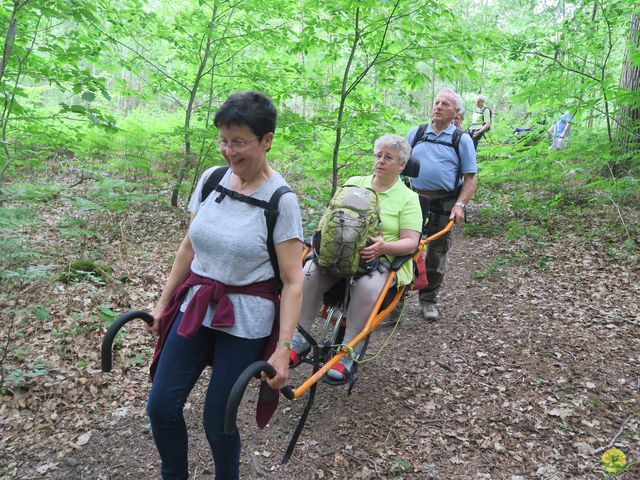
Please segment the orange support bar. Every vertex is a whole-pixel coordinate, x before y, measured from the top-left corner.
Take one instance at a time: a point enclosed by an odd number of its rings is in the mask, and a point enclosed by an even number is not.
[[[347,345],[346,349],[352,349],[368,335],[372,332],[375,327],[380,323],[397,304],[403,293],[406,286],[400,287],[390,304],[382,311],[379,310],[389,289],[393,284],[396,278],[396,271],[391,271],[364,327],[362,331]],[[294,391],[294,397],[298,398],[326,374],[329,369],[343,358],[346,352],[340,351],[328,361],[321,368]],[[450,220],[444,229],[431,236],[420,241],[418,250],[413,256],[413,260],[419,261],[421,252],[426,248],[426,244],[436,239],[441,237],[450,231],[454,225],[454,221]],[[311,248],[307,246],[303,254],[303,258],[310,252]]]

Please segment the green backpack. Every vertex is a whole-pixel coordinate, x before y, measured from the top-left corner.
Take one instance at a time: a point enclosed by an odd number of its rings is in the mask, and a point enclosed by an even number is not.
[[[337,190],[327,210],[321,218],[318,229],[313,239],[313,245],[318,265],[333,275],[345,277],[350,277],[361,271],[361,261],[360,250],[366,246],[370,237],[376,237],[380,229],[379,200],[376,192],[372,189],[350,185],[344,185]]]

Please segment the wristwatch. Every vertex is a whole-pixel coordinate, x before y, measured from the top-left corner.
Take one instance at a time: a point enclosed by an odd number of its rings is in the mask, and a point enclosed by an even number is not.
[[[466,204],[462,202],[459,201],[455,203],[455,206],[459,206],[464,210],[466,210]]]

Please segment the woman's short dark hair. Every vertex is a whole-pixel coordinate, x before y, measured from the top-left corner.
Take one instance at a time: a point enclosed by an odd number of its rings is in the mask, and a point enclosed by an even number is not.
[[[277,113],[274,105],[270,98],[261,92],[253,91],[246,91],[233,94],[219,107],[215,114],[214,123],[218,129],[222,126],[227,127],[234,125],[240,126],[245,125],[249,127],[257,137],[262,138],[266,133],[275,132]]]

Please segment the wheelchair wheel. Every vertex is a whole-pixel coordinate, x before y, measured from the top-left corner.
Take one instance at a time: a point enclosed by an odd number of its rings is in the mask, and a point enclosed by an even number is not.
[[[337,354],[340,346],[343,342],[347,321],[344,309],[344,305],[341,302],[340,304],[329,306],[326,311],[326,316],[323,315],[324,319],[319,337],[318,345],[321,347],[321,351],[326,352],[322,360],[326,361]],[[370,336],[367,336],[360,344],[359,350],[355,357],[358,362],[363,359],[367,348]]]
[[[346,318],[343,304],[336,304],[328,307],[326,315],[324,319],[319,337],[318,344],[327,347],[337,344],[343,340],[345,328]]]

